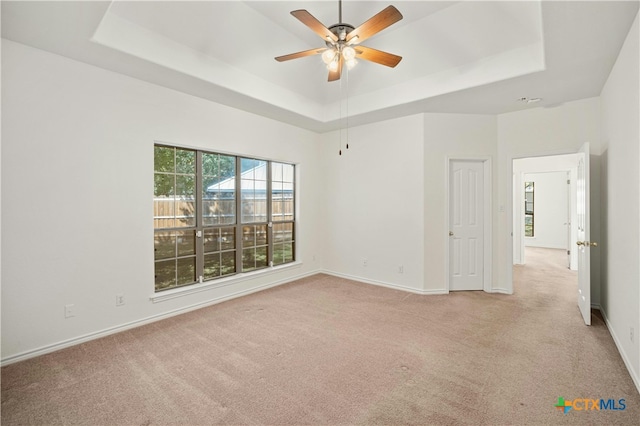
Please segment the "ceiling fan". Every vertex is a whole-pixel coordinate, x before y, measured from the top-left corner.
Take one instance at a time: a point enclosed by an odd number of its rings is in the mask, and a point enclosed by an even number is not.
[[[339,0],[339,22],[327,28],[318,20],[306,10],[295,10],[290,13],[317,34],[325,41],[326,47],[311,49],[274,58],[280,62],[318,54],[322,54],[322,58],[329,70],[328,81],[335,81],[340,79],[344,65],[351,69],[356,63],[356,58],[373,62],[390,67],[395,67],[403,57],[389,53],[359,45],[360,43],[402,19],[402,14],[393,6],[389,6],[356,28],[350,24],[342,23],[342,1]]]

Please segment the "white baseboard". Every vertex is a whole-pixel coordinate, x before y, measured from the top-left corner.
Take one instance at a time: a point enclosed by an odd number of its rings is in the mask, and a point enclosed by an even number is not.
[[[314,275],[322,272],[320,269],[309,272],[255,287],[220,297],[215,298],[163,313],[105,329],[37,348],[3,358],[0,362],[0,367],[56,351],[110,335],[155,322],[195,310],[244,296]]]
[[[640,377],[632,364],[627,356],[619,339],[609,321],[605,310],[600,307],[599,308],[602,315],[606,325],[610,333],[628,371],[639,393],[640,393]]]
[[[492,287],[490,293],[496,293],[501,294],[512,295],[513,293],[513,292],[503,288],[498,288]]]
[[[363,283],[375,285],[411,293],[422,295],[436,295],[449,294],[445,289],[432,289],[426,290],[409,287],[387,282],[369,279],[357,276],[350,275],[327,270],[323,270],[322,273]]]

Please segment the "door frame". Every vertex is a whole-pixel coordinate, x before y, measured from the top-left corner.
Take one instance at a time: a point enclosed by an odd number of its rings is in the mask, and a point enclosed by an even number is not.
[[[492,285],[492,207],[493,194],[492,193],[492,179],[491,168],[492,160],[490,156],[447,156],[445,168],[445,222],[446,226],[445,235],[445,272],[445,292],[450,293],[450,246],[451,238],[449,237],[450,225],[450,171],[452,161],[466,161],[479,162],[483,164],[483,193],[484,197],[483,210],[483,237],[484,241],[483,248],[483,291],[488,292],[493,292]]]

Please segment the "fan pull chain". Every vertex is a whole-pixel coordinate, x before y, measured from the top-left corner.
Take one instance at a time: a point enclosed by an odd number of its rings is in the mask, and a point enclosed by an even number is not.
[[[339,124],[338,128],[339,134],[339,154],[341,157],[342,153],[342,122],[341,124],[342,118],[342,77],[339,81],[339,85],[340,89],[338,98],[339,100]]]
[[[346,148],[348,151],[349,147],[349,76],[350,72],[347,66],[346,79],[347,79],[346,84]]]

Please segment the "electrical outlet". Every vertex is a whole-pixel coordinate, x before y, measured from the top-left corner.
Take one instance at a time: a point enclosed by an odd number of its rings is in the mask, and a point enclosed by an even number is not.
[[[367,258],[363,258],[362,261],[362,265],[363,267],[367,267],[368,265],[368,260]]]
[[[121,306],[125,304],[125,301],[124,294],[117,294],[116,297],[116,306]]]
[[[630,327],[630,340],[633,344],[634,340],[634,327]]]
[[[399,274],[403,274],[404,273],[404,269],[403,265],[399,265],[398,268],[398,272]]]
[[[76,312],[75,309],[75,305],[73,304],[67,304],[69,305],[65,305],[64,310],[65,308],[64,312],[65,318],[68,318],[75,317]]]

